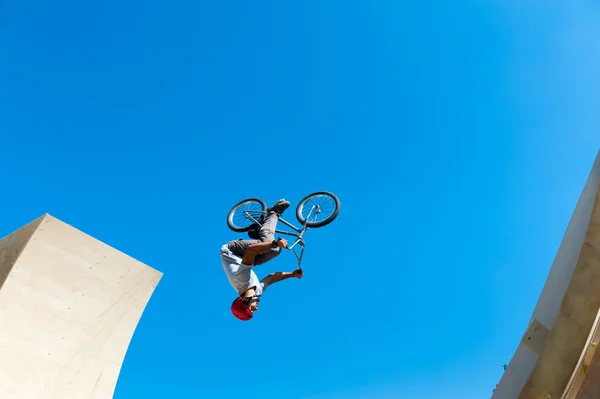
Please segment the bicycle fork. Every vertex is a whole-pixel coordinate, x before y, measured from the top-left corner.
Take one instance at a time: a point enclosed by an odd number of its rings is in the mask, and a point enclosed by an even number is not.
[[[321,211],[318,205],[313,205],[306,219],[302,229],[299,234],[295,243],[287,249],[292,250],[298,261],[297,269],[301,269],[301,265],[304,252],[305,248],[305,243],[303,239],[304,234],[309,228],[307,225],[312,212],[316,209],[316,214],[319,214]],[[301,246],[301,250],[300,255],[296,254],[294,247],[299,244]]]

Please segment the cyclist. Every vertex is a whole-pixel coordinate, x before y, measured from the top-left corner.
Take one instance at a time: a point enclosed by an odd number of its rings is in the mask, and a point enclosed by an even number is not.
[[[281,215],[290,205],[289,201],[281,199],[274,205],[266,209],[267,215],[263,222],[256,239],[250,240],[239,239],[231,241],[222,246],[220,252],[223,267],[229,282],[239,295],[231,305],[231,311],[236,318],[245,321],[252,319],[254,313],[258,308],[258,304],[263,293],[270,285],[293,277],[302,279],[303,275],[302,269],[298,269],[293,272],[279,272],[270,274],[259,281],[252,267],[268,262],[281,254],[281,249],[287,247],[287,241],[283,239],[274,240],[274,234],[277,223]]]

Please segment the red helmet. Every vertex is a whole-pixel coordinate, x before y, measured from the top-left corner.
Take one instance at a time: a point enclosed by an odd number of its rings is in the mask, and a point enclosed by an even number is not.
[[[239,319],[245,321],[252,319],[253,315],[252,311],[250,310],[248,305],[244,301],[242,297],[237,297],[234,301],[231,306],[231,310],[234,316]]]

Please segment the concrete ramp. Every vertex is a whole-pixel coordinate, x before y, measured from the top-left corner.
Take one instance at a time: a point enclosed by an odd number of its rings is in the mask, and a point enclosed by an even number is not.
[[[598,342],[596,336],[600,302],[600,152],[593,166],[558,251],[530,321],[515,353],[493,395],[492,399],[559,399],[584,398],[581,388],[591,393],[593,386],[600,389],[600,378],[586,379],[590,369],[596,374],[600,362],[595,360],[594,353]]]
[[[135,329],[150,298],[162,276],[159,272],[49,215],[45,215],[0,241],[0,399],[112,399],[125,354]]]

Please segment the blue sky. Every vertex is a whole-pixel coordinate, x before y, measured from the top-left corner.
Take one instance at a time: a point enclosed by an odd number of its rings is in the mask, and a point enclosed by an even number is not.
[[[359,2],[355,1],[241,2],[107,0],[103,2],[3,2],[0,8],[0,124],[3,151],[0,161],[2,236],[48,212],[165,273],[132,340],[114,399],[215,397],[225,399],[259,394],[262,399],[429,399],[442,394],[449,399],[489,398],[524,330],[600,144],[600,59],[597,41],[600,30],[600,5],[591,1],[501,1]],[[225,214],[239,199],[258,196],[270,203],[283,196],[294,203],[315,190],[334,191],[342,200],[342,211],[334,224],[308,232],[304,280],[286,280],[265,293],[258,316],[250,323],[238,323],[228,311],[235,294],[221,270],[217,249],[226,241],[243,236],[227,230]],[[259,276],[296,267],[292,254],[286,254],[259,268]]]

